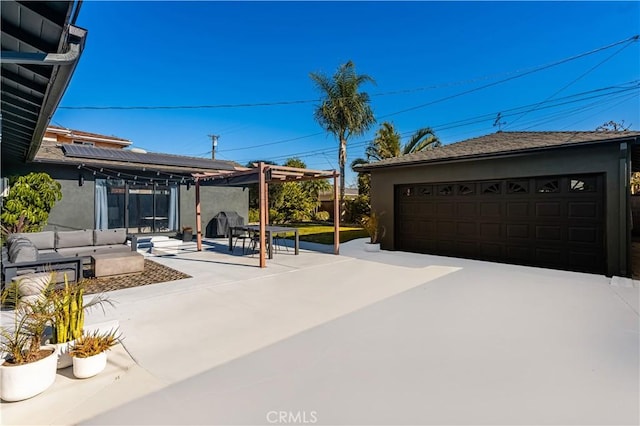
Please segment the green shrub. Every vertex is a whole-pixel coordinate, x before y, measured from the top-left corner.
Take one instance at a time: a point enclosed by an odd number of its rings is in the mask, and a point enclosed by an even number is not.
[[[249,214],[249,223],[258,222],[259,222],[260,218],[259,217],[259,209],[249,209],[248,216]]]
[[[315,213],[313,218],[315,221],[324,222],[328,221],[330,217],[330,216],[329,212],[325,211],[319,211]]]
[[[62,199],[61,185],[46,173],[33,173],[13,179],[7,196],[2,207],[1,220],[5,233],[28,232],[40,232],[46,224],[51,210],[57,201]]]

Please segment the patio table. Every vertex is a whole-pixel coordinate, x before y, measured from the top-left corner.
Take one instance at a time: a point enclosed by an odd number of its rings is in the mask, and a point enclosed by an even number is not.
[[[288,233],[293,232],[295,237],[294,240],[294,251],[295,255],[299,255],[299,232],[298,228],[266,225],[265,227],[268,244],[268,258],[273,260],[273,234]],[[241,225],[230,227],[229,238],[229,251],[233,251],[233,241],[234,231],[237,230],[252,232],[259,232],[260,228],[260,225]]]

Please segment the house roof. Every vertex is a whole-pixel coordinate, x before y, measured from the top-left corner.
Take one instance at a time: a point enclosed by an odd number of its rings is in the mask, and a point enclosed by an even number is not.
[[[55,1],[21,2],[10,0],[2,0],[0,6],[2,19],[1,56],[2,102],[1,108],[2,120],[2,162],[5,167],[32,159],[37,151],[47,126],[69,83],[82,52],[87,31],[73,25],[79,11],[81,1]]]
[[[105,135],[83,131],[72,129],[70,129],[58,126],[51,125],[47,127],[46,131],[52,133],[78,140],[101,141],[109,142],[118,144],[126,146],[131,145],[132,142],[130,140],[118,137]]]
[[[367,171],[379,168],[471,159],[480,159],[493,156],[508,155],[551,149],[598,143],[614,142],[628,139],[639,140],[640,132],[630,131],[618,132],[596,131],[574,131],[572,132],[499,132],[406,155],[382,160],[374,163],[362,165],[354,168],[359,171]]]
[[[200,172],[202,173],[216,171],[233,171],[245,169],[237,163],[231,161],[215,160],[169,154],[136,152],[115,148],[100,148],[67,144],[59,144],[44,140],[33,161],[39,163],[45,163],[61,165],[82,166],[89,169],[96,168],[142,171],[156,171],[187,175]]]

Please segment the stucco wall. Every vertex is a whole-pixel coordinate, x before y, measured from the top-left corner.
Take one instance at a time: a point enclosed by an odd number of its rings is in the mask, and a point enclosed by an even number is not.
[[[210,221],[221,211],[234,211],[244,218],[244,222],[248,224],[249,194],[249,190],[245,188],[227,187],[214,187],[202,186],[200,189],[201,211],[202,228],[203,236],[206,236],[206,228]],[[192,227],[195,235],[195,225],[196,221],[195,210],[195,188],[193,184],[188,191],[185,186],[181,186],[180,193],[180,221],[181,227]]]
[[[55,205],[50,214],[48,224],[44,230],[51,230],[55,228],[60,230],[91,229],[95,227],[95,189],[94,176],[89,172],[83,171],[84,181],[83,187],[78,185],[78,178],[80,171],[75,167],[55,166],[34,163],[10,170],[11,175],[25,174],[33,171],[40,172],[45,172],[60,183],[62,187],[63,199]],[[203,233],[209,221],[220,211],[236,211],[248,221],[248,190],[241,188],[211,187],[201,187],[201,197]],[[178,231],[187,226],[193,227],[195,233],[195,188],[193,184],[188,192],[183,184],[179,192],[179,222]]]
[[[627,157],[618,144],[604,144],[597,147],[575,147],[568,149],[560,149],[524,155],[482,160],[452,162],[444,164],[423,165],[373,170],[371,174],[371,205],[376,211],[385,213],[381,216],[381,223],[388,230],[381,242],[384,249],[394,250],[394,186],[399,184],[483,180],[570,174],[577,173],[605,173],[606,187],[606,247],[608,258],[607,270],[609,275],[627,275],[627,252],[626,189],[620,186]]]

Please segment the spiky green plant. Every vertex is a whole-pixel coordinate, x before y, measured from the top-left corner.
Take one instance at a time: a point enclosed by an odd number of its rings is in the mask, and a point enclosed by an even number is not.
[[[385,231],[385,227],[379,224],[379,218],[381,214],[379,214],[373,211],[368,215],[364,215],[360,218],[360,222],[363,227],[370,236],[370,242],[373,244],[378,243],[380,239],[384,237]]]
[[[15,287],[17,282],[3,290],[2,297],[3,302],[11,300],[14,310],[14,322],[12,328],[0,327],[0,351],[5,353],[5,358],[9,363],[18,365],[33,362],[39,359],[39,354],[43,339],[45,329],[52,317],[52,306],[46,298],[40,298],[25,301],[19,299],[19,294]]]
[[[70,284],[65,274],[64,288],[53,291],[48,298],[53,305],[54,315],[52,321],[53,336],[52,337],[52,343],[63,343],[75,340],[82,336],[85,312],[89,308],[106,303],[114,305],[105,295],[97,295],[87,304],[84,303],[84,281]]]
[[[84,334],[77,339],[70,349],[69,353],[74,357],[85,358],[99,354],[109,349],[121,341],[121,335],[116,330],[112,330],[107,333],[102,334],[97,330],[89,334]]]

